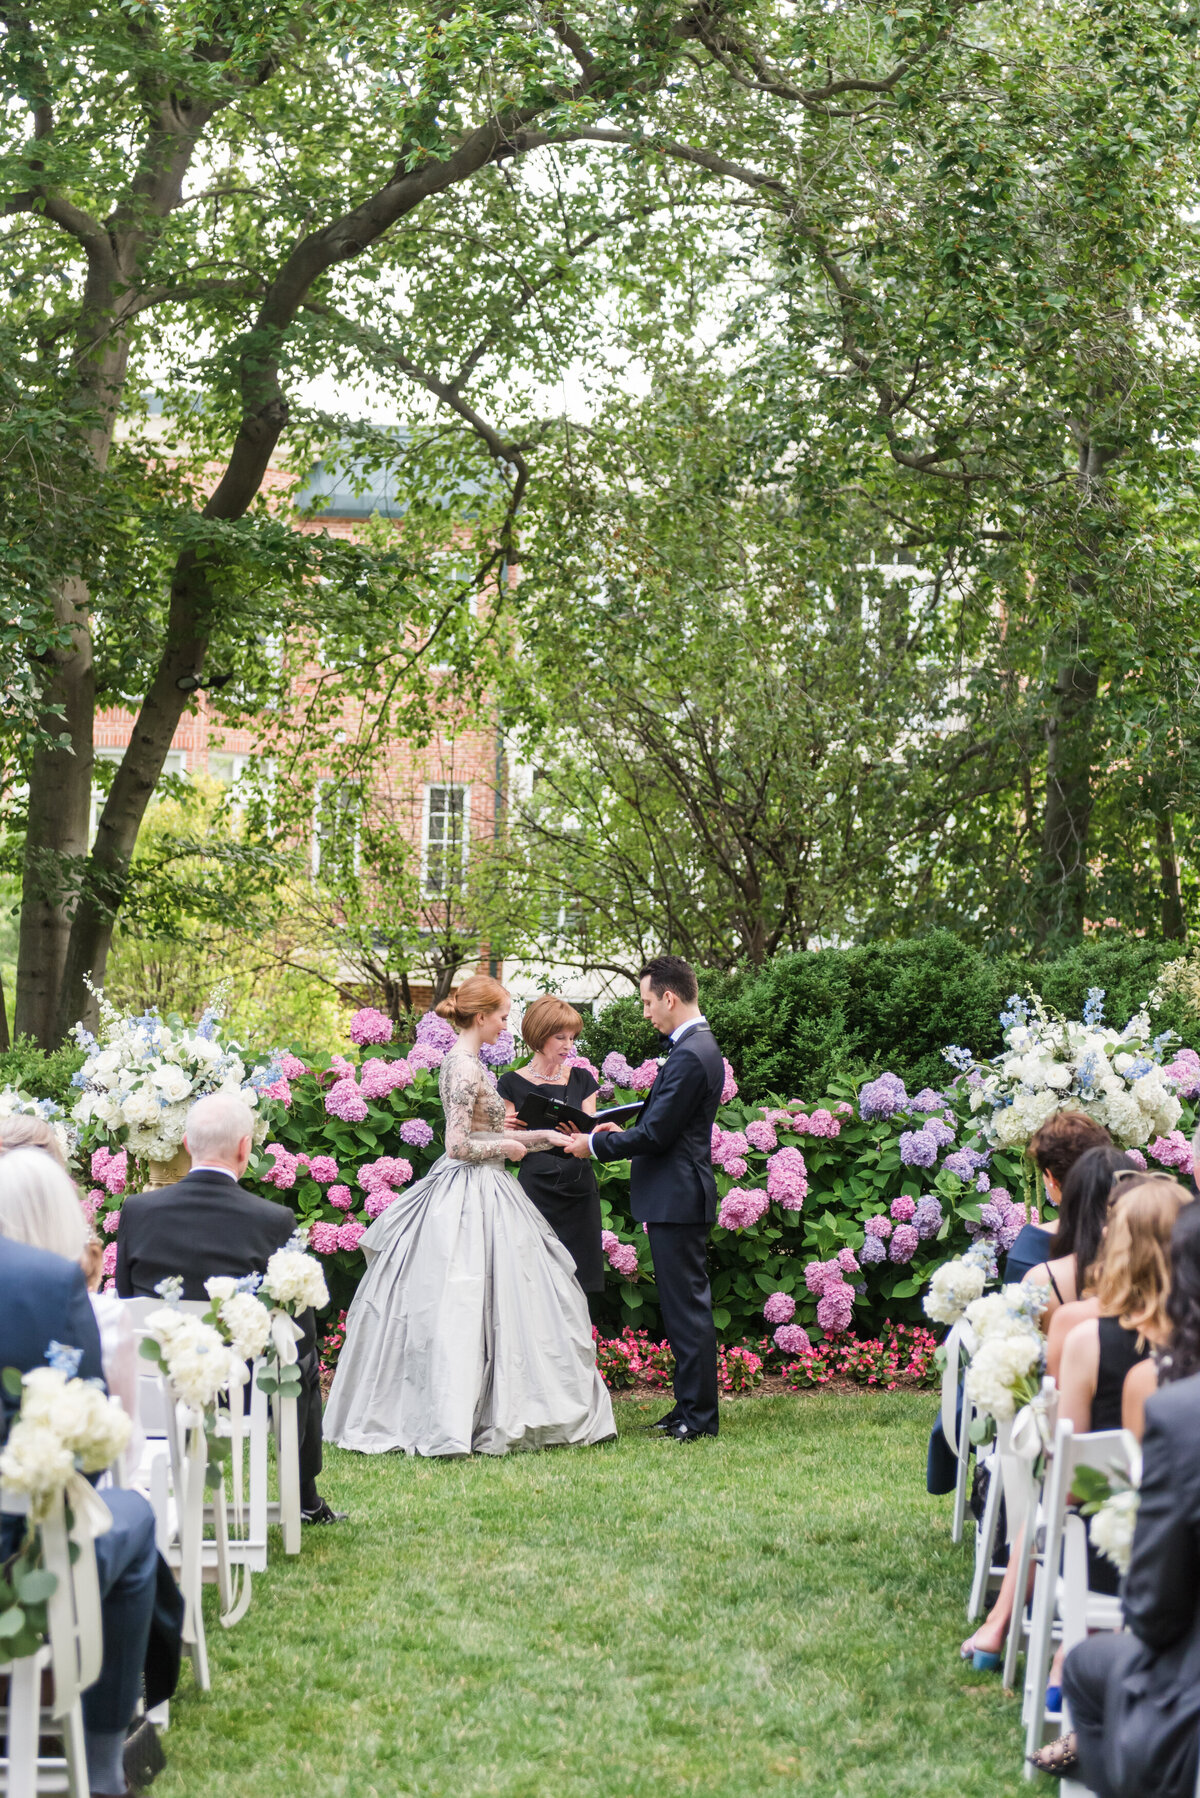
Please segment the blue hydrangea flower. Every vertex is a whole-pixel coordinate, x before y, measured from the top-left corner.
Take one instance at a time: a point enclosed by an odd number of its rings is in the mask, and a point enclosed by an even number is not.
[[[951,1065],[964,1073],[970,1072],[974,1065],[974,1055],[969,1048],[953,1045],[949,1045],[943,1049],[942,1054],[944,1059]]]
[[[1027,1023],[1029,1015],[1029,1007],[1020,994],[1012,994],[1006,1001],[1008,1009],[999,1013],[999,1020],[1003,1029],[1007,1030]]]
[[[45,1359],[49,1366],[56,1371],[63,1373],[69,1379],[74,1378],[78,1371],[83,1355],[82,1348],[64,1344],[52,1339],[47,1347]]]

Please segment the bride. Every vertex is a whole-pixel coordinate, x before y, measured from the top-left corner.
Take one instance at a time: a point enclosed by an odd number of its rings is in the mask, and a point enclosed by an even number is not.
[[[346,1333],[325,1414],[325,1437],[343,1447],[370,1454],[398,1450],[425,1456],[502,1455],[512,1449],[601,1442],[616,1435],[610,1399],[597,1370],[587,1302],[574,1276],[572,1258],[503,1164],[533,1150],[559,1145],[556,1133],[528,1131],[518,1140],[503,1133],[504,1107],[478,1051],[504,1031],[512,1002],[502,984],[486,976],[472,976],[437,1010],[455,1026],[460,1038],[440,1069],[446,1152],[426,1177],[391,1204],[360,1240],[368,1265],[349,1312]]]

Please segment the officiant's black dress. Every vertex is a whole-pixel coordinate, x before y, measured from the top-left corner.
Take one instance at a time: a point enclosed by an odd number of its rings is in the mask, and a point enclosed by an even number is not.
[[[602,1291],[605,1283],[601,1236],[601,1214],[599,1192],[591,1163],[558,1152],[540,1151],[526,1155],[515,1170],[522,1188],[575,1260],[577,1280],[585,1292]],[[505,1073],[496,1083],[499,1095],[519,1110],[528,1092],[535,1091],[582,1108],[584,1101],[598,1090],[598,1082],[585,1068],[571,1067],[566,1083],[551,1084],[529,1080],[516,1070]]]

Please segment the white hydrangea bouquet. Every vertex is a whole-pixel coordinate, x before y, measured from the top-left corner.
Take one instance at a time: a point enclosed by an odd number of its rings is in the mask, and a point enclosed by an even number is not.
[[[244,1363],[264,1357],[266,1364],[256,1383],[263,1391],[296,1397],[300,1386],[297,1343],[302,1333],[295,1320],[304,1310],[322,1308],[330,1302],[324,1274],[316,1259],[304,1251],[304,1239],[298,1232],[285,1247],[275,1252],[269,1260],[266,1275],[251,1274],[238,1279],[221,1275],[207,1280],[204,1286],[211,1302],[204,1319]]]
[[[944,1051],[947,1060],[969,1078],[971,1110],[980,1114],[985,1139],[995,1148],[1023,1151],[1034,1132],[1061,1108],[1079,1109],[1098,1120],[1123,1147],[1141,1147],[1157,1135],[1168,1136],[1178,1122],[1183,1108],[1162,1065],[1163,1050],[1177,1039],[1171,1031],[1152,1038],[1148,1013],[1142,1009],[1120,1032],[1103,1024],[1104,989],[1091,988],[1081,1021],[1071,1021],[1047,1009],[1035,995],[1028,1002],[1014,994],[1001,1016],[1006,1048],[989,1062],[977,1063],[968,1050],[952,1047]]]
[[[1010,1284],[998,1292],[978,1297],[967,1306],[964,1317],[975,1343],[964,1379],[964,1393],[979,1412],[994,1424],[1010,1424],[1018,1408],[1038,1399],[1046,1354],[1046,1341],[1037,1324],[1050,1295],[1048,1287]]]
[[[222,1009],[219,995],[210,1001],[197,1025],[189,1025],[178,1017],[162,1018],[155,1009],[138,1015],[122,1014],[96,990],[101,1019],[98,1039],[78,1024],[74,1036],[88,1057],[72,1081],[82,1091],[71,1115],[86,1133],[106,1137],[110,1146],[122,1147],[143,1160],[169,1162],[181,1149],[188,1109],[198,1098],[218,1091],[237,1095],[256,1112],[255,1142],[266,1137],[267,1121],[257,1115],[261,1092],[277,1075],[270,1065],[248,1069],[240,1044],[221,1040],[219,1025]]]
[[[43,1566],[39,1527],[61,1495],[70,1507],[77,1527],[84,1522],[94,1536],[111,1527],[111,1515],[82,1475],[102,1472],[123,1454],[133,1433],[130,1421],[117,1399],[109,1397],[100,1382],[77,1378],[81,1350],[51,1342],[48,1364],[22,1374],[12,1366],[3,1369],[2,1382],[9,1397],[21,1401],[0,1457],[0,1481],[7,1494],[27,1500],[30,1526],[18,1553],[0,1572],[0,1631],[5,1659],[34,1654],[47,1637],[47,1604],[58,1586],[55,1575]]]
[[[1123,1577],[1129,1569],[1140,1500],[1140,1456],[1134,1455],[1132,1459],[1132,1482],[1127,1484],[1099,1469],[1084,1467],[1077,1468],[1072,1484],[1082,1513],[1090,1518],[1089,1537],[1095,1548],[1109,1559]]]
[[[36,1098],[21,1088],[7,1085],[0,1090],[0,1121],[17,1114],[38,1116],[50,1124],[65,1160],[69,1160],[74,1150],[73,1132],[62,1109],[54,1100]]]
[[[997,1266],[994,1244],[981,1238],[962,1256],[950,1259],[934,1270],[923,1303],[924,1311],[931,1321],[953,1326],[963,1318],[971,1304],[982,1296],[987,1285],[996,1278]]]

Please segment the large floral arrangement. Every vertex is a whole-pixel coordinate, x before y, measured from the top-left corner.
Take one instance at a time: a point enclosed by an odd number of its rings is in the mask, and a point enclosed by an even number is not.
[[[964,1319],[972,1334],[974,1345],[964,1379],[965,1395],[985,1417],[997,1422],[1010,1422],[1019,1406],[1032,1402],[1039,1394],[1046,1353],[1046,1340],[1037,1323],[1049,1297],[1049,1288],[1010,1284],[998,1292],[983,1295],[967,1306]]]
[[[979,1115],[987,1143],[1000,1149],[1023,1149],[1035,1131],[1057,1111],[1069,1106],[1092,1115],[1123,1147],[1139,1147],[1170,1135],[1182,1115],[1180,1070],[1163,1065],[1163,1052],[1175,1039],[1170,1031],[1153,1038],[1147,1010],[1142,1010],[1120,1031],[1103,1025],[1104,990],[1091,988],[1081,1021],[1071,1021],[1046,1009],[1039,1000],[1013,996],[1001,1017],[1006,1048],[989,1062],[977,1064],[967,1049],[950,1048],[946,1056],[969,1080],[971,1110]]]
[[[72,1080],[81,1091],[72,1113],[86,1146],[122,1149],[145,1161],[169,1161],[181,1148],[188,1109],[199,1097],[218,1092],[234,1093],[257,1111],[261,1097],[283,1098],[286,1086],[280,1067],[272,1062],[248,1068],[241,1045],[221,1039],[219,999],[210,1003],[194,1027],[176,1016],[165,1018],[152,1009],[136,1016],[122,1014],[98,992],[100,1030],[98,1038],[77,1024],[75,1038],[88,1057]],[[256,1139],[261,1141],[267,1128],[260,1117],[256,1122]]]

